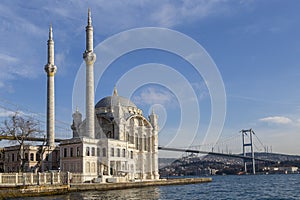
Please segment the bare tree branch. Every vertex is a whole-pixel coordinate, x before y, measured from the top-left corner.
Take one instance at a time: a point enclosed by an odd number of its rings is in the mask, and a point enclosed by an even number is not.
[[[22,116],[17,112],[13,115],[8,119],[3,122],[0,128],[0,134],[6,136],[12,136],[16,139],[15,140],[19,145],[18,160],[20,161],[21,171],[25,171],[24,167],[26,162],[28,162],[27,158],[25,156],[25,146],[30,144],[26,143],[26,139],[30,137],[36,137],[42,134],[44,132],[40,129],[38,121],[34,120],[34,118],[30,117]]]

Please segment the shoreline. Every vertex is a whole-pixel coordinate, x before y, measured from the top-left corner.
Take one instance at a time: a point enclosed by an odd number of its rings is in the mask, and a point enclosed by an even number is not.
[[[44,196],[64,194],[71,192],[87,191],[94,190],[101,191],[112,190],[125,189],[146,187],[157,186],[180,185],[204,183],[212,182],[212,178],[175,178],[173,179],[163,179],[152,181],[138,181],[134,182],[112,183],[88,183],[65,185],[45,185],[23,186],[0,186],[0,199],[19,197]]]

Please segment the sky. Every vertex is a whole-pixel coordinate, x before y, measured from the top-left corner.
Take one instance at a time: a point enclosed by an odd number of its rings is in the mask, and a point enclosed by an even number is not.
[[[71,138],[72,114],[78,105],[80,112],[85,113],[84,108],[78,104],[84,103],[84,97],[76,94],[84,91],[84,73],[79,73],[84,66],[82,55],[85,49],[85,28],[87,21],[87,10],[91,7],[94,32],[94,45],[97,58],[95,65],[96,74],[95,103],[105,96],[110,96],[116,84],[119,95],[129,98],[148,115],[152,109],[159,115],[159,125],[161,130],[159,134],[160,145],[182,147],[202,145],[202,148],[211,149],[216,142],[220,144],[217,148],[224,150],[229,148],[234,152],[241,152],[241,143],[240,130],[252,128],[261,142],[274,152],[293,154],[300,154],[299,142],[300,138],[300,62],[300,2],[296,0],[240,0],[232,1],[228,0],[136,1],[125,0],[107,1],[81,1],[77,0],[55,1],[17,1],[3,0],[0,4],[0,121],[4,121],[15,110],[36,117],[45,129],[46,97],[46,74],[43,67],[47,64],[47,45],[49,24],[52,24],[55,47],[55,63],[57,70],[55,78],[56,138]],[[104,61],[111,55],[116,55],[113,60],[104,65]],[[201,65],[193,64],[190,60],[197,60]],[[190,55],[182,55],[189,51]],[[166,33],[167,37],[161,37]],[[122,52],[126,48],[130,50]]]

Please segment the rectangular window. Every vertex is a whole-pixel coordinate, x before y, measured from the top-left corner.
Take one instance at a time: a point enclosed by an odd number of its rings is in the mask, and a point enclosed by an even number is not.
[[[102,153],[103,153],[103,157],[106,157],[106,148],[103,148]]]
[[[139,149],[139,139],[140,138],[136,137],[135,145],[137,150]]]
[[[34,161],[34,154],[32,153],[30,153],[30,161]]]
[[[71,147],[70,150],[70,157],[73,157],[73,147]]]
[[[95,147],[92,147],[92,156],[95,156]]]
[[[14,162],[15,158],[15,154],[12,154],[12,162]]]
[[[80,147],[77,147],[76,150],[76,154],[78,158],[80,155]]]
[[[150,136],[148,139],[148,152],[152,151],[151,150],[151,142],[152,138]]]
[[[46,156],[45,160],[48,161],[49,161],[49,154],[46,154]]]
[[[120,157],[120,149],[118,147],[117,152],[117,157]]]
[[[67,148],[64,148],[64,153],[63,157],[67,157]]]
[[[97,148],[97,157],[100,157],[100,148]]]
[[[147,151],[147,138],[145,136],[144,141],[144,151]]]
[[[36,161],[40,161],[41,160],[40,155],[40,153],[36,153]]]

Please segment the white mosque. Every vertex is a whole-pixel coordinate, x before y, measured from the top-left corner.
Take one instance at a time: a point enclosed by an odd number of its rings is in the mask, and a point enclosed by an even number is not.
[[[82,115],[77,109],[73,115],[73,123],[71,127],[73,131],[73,137],[60,142],[60,167],[61,171],[76,173],[80,173],[85,180],[90,180],[95,179],[100,182],[118,182],[140,180],[154,180],[159,179],[158,166],[158,130],[157,115],[152,112],[148,119],[144,117],[142,111],[130,100],[118,95],[116,87],[115,87],[112,95],[101,99],[95,106],[94,99],[94,63],[96,59],[96,55],[93,51],[93,30],[90,9],[88,15],[88,24],[86,27],[86,49],[83,55],[86,65],[86,119],[82,119]],[[51,66],[46,69],[53,72],[51,77],[48,74],[48,117],[47,136],[49,145],[54,145],[54,102],[54,84],[54,78],[50,79],[56,73],[56,68],[54,64],[54,46],[52,40],[52,28],[50,28],[48,47],[48,58]]]
[[[153,111],[147,119],[143,115],[142,110],[137,107],[132,101],[118,95],[116,87],[114,89],[112,96],[101,99],[96,105],[94,101],[94,64],[96,59],[96,55],[93,51],[93,30],[90,9],[88,12],[88,24],[86,27],[86,49],[83,55],[86,65],[86,94],[85,98],[86,106],[86,119],[82,119],[82,115],[77,109],[73,115],[73,123],[71,127],[73,131],[73,138],[62,140],[58,146],[55,145],[55,116],[54,79],[57,69],[54,63],[54,44],[52,26],[50,26],[48,44],[48,61],[44,68],[47,75],[47,141],[46,146],[39,146],[27,145],[24,149],[25,158],[24,172],[40,172],[59,169],[64,172],[80,175],[82,181],[86,181],[97,180],[97,182],[122,182],[138,180],[155,180],[159,179],[158,166],[158,125],[157,116]],[[17,172],[20,168],[20,163],[17,158],[19,146],[4,147],[0,152],[0,170],[4,172]]]

